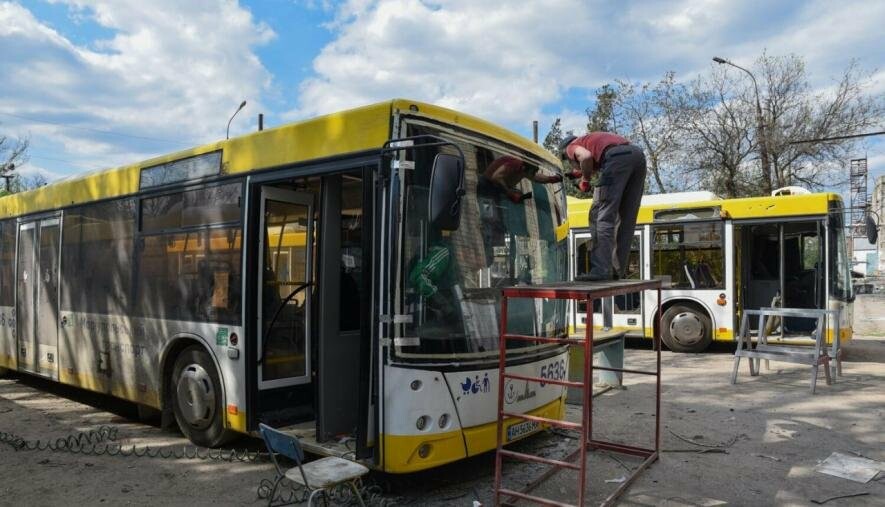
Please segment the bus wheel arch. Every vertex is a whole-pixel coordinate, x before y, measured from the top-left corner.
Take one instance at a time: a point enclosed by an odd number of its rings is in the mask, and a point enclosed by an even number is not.
[[[216,447],[230,440],[235,434],[225,427],[225,396],[224,387],[219,374],[220,369],[214,356],[198,338],[188,336],[174,339],[164,352],[162,361],[163,425],[170,426],[175,422],[183,434],[195,444],[206,447]]]
[[[701,303],[688,299],[677,299],[666,302],[662,307],[660,336],[663,343],[672,351],[694,353],[701,352],[707,349],[713,339],[712,315]]]

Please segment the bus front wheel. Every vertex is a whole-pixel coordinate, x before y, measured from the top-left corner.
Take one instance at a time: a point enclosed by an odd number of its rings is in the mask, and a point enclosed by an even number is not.
[[[712,340],[712,327],[709,317],[702,311],[690,306],[677,304],[666,309],[662,317],[661,339],[671,351],[678,352],[701,352],[707,348]]]
[[[223,396],[218,373],[209,354],[199,346],[192,346],[182,351],[174,363],[171,388],[173,409],[176,421],[183,434],[196,445],[208,447],[216,447],[231,439],[232,433],[224,428]]]

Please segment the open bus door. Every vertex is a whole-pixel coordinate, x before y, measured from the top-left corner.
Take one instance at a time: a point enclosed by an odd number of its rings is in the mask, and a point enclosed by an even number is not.
[[[310,177],[267,178],[251,185],[251,198],[249,244],[253,245],[247,261],[254,276],[247,289],[253,291],[249,308],[254,339],[250,343],[248,428],[254,430],[260,422],[297,434],[306,450],[316,453],[337,455],[355,450],[357,459],[371,458],[377,418],[371,397],[377,395],[377,378],[372,371],[371,291],[373,286],[373,189],[371,184],[375,167],[365,165],[332,174]]]

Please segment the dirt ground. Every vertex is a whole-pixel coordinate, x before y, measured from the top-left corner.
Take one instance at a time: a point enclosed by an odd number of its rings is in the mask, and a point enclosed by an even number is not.
[[[809,368],[775,362],[758,377],[750,377],[744,362],[736,386],[729,385],[733,349],[725,346],[704,354],[663,353],[662,458],[643,472],[622,499],[621,505],[815,505],[812,501],[856,492],[867,495],[831,501],[825,505],[885,505],[885,477],[862,484],[818,473],[813,468],[834,451],[885,461],[885,297],[861,296],[855,306],[855,329],[862,334],[846,349],[849,360],[836,384],[828,387],[821,376],[816,396],[808,394]],[[261,479],[273,476],[270,462],[221,462],[193,459],[168,459],[78,455],[65,452],[18,451],[0,442],[0,505],[263,505],[255,492]],[[0,380],[0,441],[6,432],[31,440],[58,438],[73,432],[93,430],[105,425],[115,428],[120,444],[171,448],[187,443],[180,435],[138,422],[133,405],[21,375]],[[495,455],[489,454],[410,476],[371,475],[369,482],[386,488],[385,500],[402,505],[473,505],[474,499],[491,506]],[[653,378],[627,375],[624,390],[608,391],[595,399],[594,437],[650,447],[654,436]],[[588,505],[598,504],[640,460],[596,451],[589,456]],[[576,442],[567,434],[546,432],[517,443],[513,447],[556,458],[569,454]],[[544,483],[536,492],[566,502],[574,502],[577,475],[565,470]],[[517,489],[538,475],[542,466],[506,461],[505,484]],[[627,351],[627,368],[653,368],[654,355],[643,343]],[[229,448],[261,450],[260,440],[243,438]],[[572,407],[568,417],[577,421],[580,407]]]

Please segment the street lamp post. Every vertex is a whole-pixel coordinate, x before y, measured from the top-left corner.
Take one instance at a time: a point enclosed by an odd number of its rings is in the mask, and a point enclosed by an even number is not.
[[[749,75],[754,85],[756,108],[758,139],[763,174],[769,184],[772,185],[771,176],[771,169],[767,144],[767,139],[764,119],[762,111],[758,86],[755,76],[749,70],[723,58],[718,57],[714,57],[713,61],[719,64],[724,64],[732,66],[743,71]]]
[[[243,100],[237,109],[230,118],[227,125],[226,132],[226,139],[229,139],[229,131],[231,123],[233,119],[246,105],[246,100]]]

